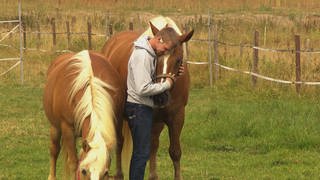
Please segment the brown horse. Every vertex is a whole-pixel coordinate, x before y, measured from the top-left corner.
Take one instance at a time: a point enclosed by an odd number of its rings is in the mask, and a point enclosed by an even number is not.
[[[47,72],[47,82],[45,87],[43,100],[45,113],[51,125],[50,132],[50,137],[51,141],[50,148],[50,171],[48,179],[56,179],[56,163],[60,150],[60,140],[62,137],[62,151],[65,156],[65,169],[71,179],[98,179],[107,178],[110,164],[110,153],[116,143],[116,127],[121,127],[122,113],[124,104],[125,92],[118,73],[105,59],[105,57],[97,53],[86,50],[76,54],[71,53],[62,55],[53,61]],[[77,156],[76,145],[76,137],[82,137],[82,147],[80,153],[80,161]]]
[[[184,123],[185,109],[188,100],[189,84],[189,75],[187,66],[184,62],[184,74],[177,78],[173,88],[169,92],[171,98],[169,99],[167,104],[164,107],[154,108],[154,120],[152,134],[152,143],[150,161],[150,179],[158,179],[158,176],[156,172],[156,155],[159,144],[159,138],[160,134],[163,129],[165,124],[168,126],[169,130],[170,143],[169,152],[171,158],[173,162],[175,172],[174,179],[182,179],[180,171],[180,160],[181,156],[180,137],[181,131]],[[151,36],[155,35],[159,30],[164,31],[169,28],[173,29],[177,32],[175,37],[170,37],[172,41],[176,43],[173,49],[168,52],[164,56],[158,57],[157,66],[157,82],[172,74],[177,74],[179,67],[183,62],[183,48],[182,43],[186,42],[193,36],[193,30],[183,35],[171,19],[162,17],[158,17],[150,21],[151,26],[144,34]],[[133,31],[122,32],[115,35],[108,40],[103,47],[102,52],[106,57],[106,58],[116,69],[124,80],[122,83],[126,88],[127,69],[128,61],[132,51],[133,43],[141,34]]]

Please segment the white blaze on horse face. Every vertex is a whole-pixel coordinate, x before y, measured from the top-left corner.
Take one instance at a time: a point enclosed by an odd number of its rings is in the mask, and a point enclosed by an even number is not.
[[[167,74],[168,61],[170,56],[170,54],[165,54],[164,56],[163,65],[163,69],[162,74],[165,74],[163,75]],[[161,82],[165,82],[166,78],[162,78]]]
[[[106,148],[106,145],[102,136],[100,132],[96,131],[95,133],[94,131],[94,136],[91,142],[88,143],[91,148],[88,152],[86,157],[80,163],[80,170],[82,171],[83,169],[89,172],[90,174],[91,179],[99,179],[99,174],[100,174],[105,171],[106,166],[107,158],[109,154]]]

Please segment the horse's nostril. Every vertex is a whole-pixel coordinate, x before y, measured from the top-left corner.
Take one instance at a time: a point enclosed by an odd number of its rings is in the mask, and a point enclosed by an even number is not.
[[[109,176],[109,172],[107,171],[105,171],[104,176],[104,177],[108,177]]]
[[[86,176],[87,173],[85,169],[81,169],[83,170],[81,172],[83,176]]]

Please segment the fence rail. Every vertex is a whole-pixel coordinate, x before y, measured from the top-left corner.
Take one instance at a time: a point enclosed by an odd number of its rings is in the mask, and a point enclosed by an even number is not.
[[[246,74],[254,76],[258,78],[279,83],[288,84],[297,84],[314,85],[320,85],[320,82],[310,82],[296,81],[292,81],[277,79],[265,76],[255,73],[254,73],[250,71],[243,71],[233,68],[219,64],[214,63],[216,64],[215,65],[227,70],[236,72],[240,72]]]
[[[297,34],[295,37],[295,49],[284,49],[268,48],[259,46],[259,32],[255,31],[253,38],[253,44],[245,43],[233,43],[220,41],[216,25],[211,24],[209,18],[208,29],[208,39],[191,39],[188,43],[199,42],[208,44],[208,59],[205,61],[193,61],[189,59],[187,54],[186,63],[196,65],[208,65],[210,73],[210,85],[212,85],[213,79],[218,80],[219,72],[219,68],[235,72],[238,72],[252,76],[252,82],[254,86],[258,78],[279,83],[290,84],[296,85],[296,89],[299,94],[301,85],[320,85],[320,82],[306,82],[301,80],[301,76],[300,57],[302,53],[311,54],[320,54],[320,50],[300,49],[300,38]],[[106,27],[105,34],[94,33],[92,29],[92,25],[89,20],[87,24],[87,31],[77,32],[70,32],[70,25],[68,21],[66,23],[66,31],[57,32],[55,19],[52,17],[51,24],[51,32],[46,32],[40,31],[39,23],[36,31],[27,31],[25,26],[19,31],[23,36],[22,46],[21,50],[30,51],[51,52],[53,51],[61,53],[66,52],[73,52],[70,50],[71,36],[76,35],[80,35],[87,36],[88,45],[88,49],[92,49],[92,36],[109,38],[113,34],[114,30],[111,24],[107,24]],[[283,53],[295,53],[296,64],[295,81],[277,79],[259,74],[259,51]],[[252,49],[253,53],[253,58],[252,56],[253,64],[252,71],[241,70],[226,66],[219,63],[219,55],[218,57],[219,46],[241,47],[240,48],[241,53],[243,48],[247,48]],[[67,35],[66,41],[67,39],[68,48],[63,50],[57,50],[56,48],[48,50],[40,48],[38,44],[36,48],[26,48],[27,34],[36,34],[39,41],[40,41],[42,35],[52,35],[52,44],[55,48],[57,41],[57,35]],[[11,31],[7,32],[6,37],[10,34],[14,34],[19,26],[18,24]],[[10,45],[4,44],[0,44],[0,46],[3,46],[11,48],[20,49]],[[133,23],[129,21],[129,30],[133,30]],[[16,20],[12,21],[0,21],[0,23],[9,22],[16,22]],[[10,58],[1,59],[0,61],[10,60]],[[185,51],[189,52],[188,47]],[[18,58],[11,58],[13,60]],[[22,64],[22,57],[21,59],[21,66]],[[214,56],[211,56],[212,52]],[[3,37],[0,42],[4,39]]]
[[[250,48],[257,49],[261,51],[278,52],[283,52],[294,53],[296,52],[308,54],[320,54],[320,50],[314,50],[306,49],[298,51],[297,51],[294,49],[282,49],[268,48],[250,45],[248,44],[242,44],[230,43],[221,41],[217,41],[213,40],[209,41],[208,39],[192,39],[188,42],[193,42],[212,43],[216,42],[219,44],[227,46],[234,47]],[[61,35],[79,35],[88,36],[88,32],[54,32],[56,33],[51,32],[47,32],[29,31],[22,31],[23,33],[28,34],[47,35],[54,35],[52,34]],[[90,33],[91,36],[104,37],[109,36],[105,34],[93,33],[94,32]],[[12,45],[4,44],[0,44],[0,46],[14,47]],[[10,32],[13,30],[9,31],[6,31],[6,33],[17,33],[14,31],[15,32]],[[23,48],[26,50],[30,49],[35,50],[32,48]],[[45,50],[48,51],[50,50]],[[1,43],[1,39],[0,41]]]
[[[10,67],[5,71],[1,73],[0,72],[0,76],[2,76],[6,74],[19,65],[20,65],[20,75],[21,83],[23,83],[24,76],[23,75],[23,59],[22,40],[22,28],[21,9],[21,0],[19,0],[18,5],[18,15],[19,19],[15,20],[10,20],[0,21],[0,24],[7,23],[18,23],[17,25],[10,30],[6,32],[6,34],[0,39],[0,43],[1,42],[7,38],[12,34],[15,33],[19,28],[19,35],[20,47],[18,48],[16,48],[13,46],[12,45],[0,44],[0,46],[12,48],[21,50],[19,52],[20,57],[18,58],[2,58],[1,57],[0,62],[9,61],[17,61],[15,64]]]
[[[238,45],[242,48],[244,47],[251,48],[253,52],[253,58],[252,56],[253,62],[252,71],[246,71],[240,70],[223,65],[219,63],[218,56],[215,56],[214,65],[220,68],[231,71],[236,72],[247,74],[252,76],[252,83],[254,87],[257,82],[257,78],[258,78],[279,83],[288,84],[292,84],[296,86],[296,93],[300,93],[301,89],[301,85],[320,85],[320,82],[307,82],[301,80],[301,53],[315,54],[319,54],[320,51],[301,50],[300,41],[300,35],[295,35],[294,39],[295,45],[295,49],[276,49],[260,47],[259,44],[259,32],[255,30],[253,37],[253,45],[244,45],[242,44]],[[263,51],[283,53],[295,53],[295,81],[284,80],[278,79],[273,78],[259,74],[259,51]],[[216,31],[214,31],[214,41],[215,47],[214,54],[218,54],[218,45],[233,46],[239,46],[234,43],[228,43],[222,42],[218,40],[218,35]],[[218,76],[219,71],[216,68],[215,76]]]
[[[19,23],[19,20],[8,20],[6,21],[0,21],[0,23]]]

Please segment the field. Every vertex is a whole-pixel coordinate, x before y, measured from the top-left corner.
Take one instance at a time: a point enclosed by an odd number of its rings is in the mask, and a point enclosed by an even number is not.
[[[239,90],[236,85],[234,89],[228,90],[217,88],[212,89],[208,88],[196,89],[191,90],[190,101],[187,107],[186,121],[181,140],[183,149],[182,168],[184,179],[314,179],[318,179],[320,169],[319,162],[320,158],[319,153],[320,129],[318,116],[319,112],[319,96],[297,96],[291,93],[280,93],[269,90],[258,91],[246,90]],[[44,116],[41,100],[42,89],[38,87],[13,85],[7,85],[0,88],[0,108],[1,106],[0,137],[1,146],[0,163],[1,170],[0,179],[46,179],[49,166],[48,137],[49,139],[48,124]],[[168,144],[167,131],[161,135],[161,144],[159,152],[159,170],[161,179],[172,179],[173,172],[172,165],[167,152]]]
[[[260,45],[267,48],[284,49],[294,49],[293,36],[298,33],[301,37],[301,50],[319,51],[320,3],[315,0],[266,0],[252,1],[248,0],[204,1],[186,0],[182,2],[171,0],[146,1],[142,0],[129,1],[111,0],[89,0],[43,1],[35,0],[33,1],[23,1],[23,18],[27,28],[27,40],[24,55],[24,84],[20,83],[20,71],[19,66],[0,78],[0,179],[46,179],[49,171],[49,126],[44,114],[42,104],[42,95],[48,63],[60,54],[53,51],[66,49],[77,51],[88,48],[86,35],[73,35],[68,46],[65,34],[57,34],[57,45],[53,47],[51,34],[42,34],[40,42],[35,32],[39,23],[42,32],[51,32],[51,19],[56,18],[57,32],[66,32],[65,21],[73,22],[72,32],[86,32],[88,21],[92,22],[93,32],[97,34],[106,34],[107,21],[112,24],[115,33],[127,29],[129,22],[133,21],[135,30],[142,30],[146,27],[148,18],[160,14],[170,16],[182,26],[195,29],[194,39],[208,39],[208,13],[209,11],[213,25],[218,25],[219,41],[238,44],[251,44],[254,30],[260,31]],[[250,76],[220,69],[218,79],[210,89],[209,84],[208,65],[189,65],[192,77],[189,103],[187,107],[185,124],[182,134],[182,173],[185,180],[204,179],[319,179],[320,169],[319,161],[320,135],[319,114],[319,86],[303,86],[300,94],[295,93],[295,86],[276,83],[258,79],[257,86],[253,88]],[[260,73],[272,77],[288,80],[295,80],[294,67],[294,53],[260,52]],[[218,54],[220,63],[243,70],[250,70],[252,66],[252,48],[244,48],[241,54],[238,46],[233,47],[220,45]],[[160,179],[173,179],[173,168],[168,153],[168,134],[166,129],[161,136],[161,143],[158,156],[159,166]],[[302,80],[307,81],[320,81],[319,74],[320,59],[319,54],[302,54]],[[189,42],[190,61],[206,61],[208,57],[208,44],[201,42]],[[17,14],[17,3],[7,0],[0,0],[1,10],[0,20],[14,19]],[[17,49],[0,46],[0,58],[19,56]],[[94,36],[92,49],[99,51],[106,37]],[[0,43],[8,44],[18,48],[18,34],[16,33]],[[0,39],[14,24],[0,24]],[[0,74],[14,63],[11,62],[0,62]],[[59,160],[57,173],[61,174],[61,164]],[[37,47],[46,51],[29,50]]]

